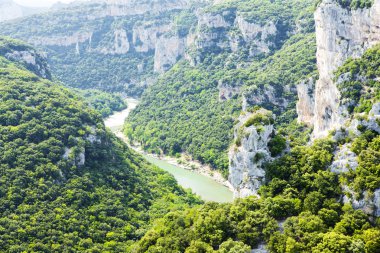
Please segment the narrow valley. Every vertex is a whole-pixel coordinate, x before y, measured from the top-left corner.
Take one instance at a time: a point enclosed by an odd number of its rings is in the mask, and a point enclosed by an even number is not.
[[[228,202],[232,202],[233,198],[233,194],[231,190],[224,185],[215,181],[209,177],[196,172],[189,166],[176,166],[173,158],[163,159],[156,155],[147,153],[135,147],[134,150],[140,153],[146,160],[173,175],[181,186],[185,188],[189,188],[198,195],[205,201],[213,201],[221,203]],[[137,105],[139,101],[132,98],[127,98],[126,100],[128,108],[120,112],[116,112],[105,120],[106,127],[110,128],[112,132],[127,144],[128,143],[126,138],[122,131],[125,120],[129,114]]]

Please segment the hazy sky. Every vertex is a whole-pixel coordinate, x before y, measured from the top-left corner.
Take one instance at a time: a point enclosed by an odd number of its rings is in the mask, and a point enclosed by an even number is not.
[[[72,0],[14,0],[12,1],[16,2],[21,5],[25,6],[42,7],[48,7],[57,2],[61,2],[68,3],[74,1]]]

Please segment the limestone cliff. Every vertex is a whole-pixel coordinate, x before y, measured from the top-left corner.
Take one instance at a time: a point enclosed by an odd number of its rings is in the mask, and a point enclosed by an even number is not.
[[[167,11],[186,8],[189,4],[189,2],[182,0],[155,0],[151,1],[131,0],[107,0],[106,3],[107,3],[108,15],[113,16],[137,15],[148,13],[154,14],[161,13]]]
[[[272,158],[268,149],[268,143],[270,140],[274,129],[272,124],[273,117],[269,111],[262,109],[253,113],[245,113],[239,117],[239,123],[236,125],[234,133],[235,144],[230,148],[229,155],[229,180],[234,188],[234,197],[244,197],[252,195],[258,195],[257,191],[264,182],[265,178],[265,171],[263,168],[263,164]]]
[[[365,9],[350,10],[342,7],[334,0],[323,0],[315,12],[317,47],[317,59],[319,74],[319,80],[316,82],[315,91],[314,120],[314,136],[319,137],[326,136],[329,130],[336,128],[342,125],[347,115],[345,108],[339,105],[340,99],[340,95],[336,85],[333,80],[334,71],[346,61],[349,57],[360,57],[366,50],[380,41],[380,0],[375,0],[371,8]],[[300,117],[307,118],[311,117],[310,112],[307,111]]]
[[[337,140],[349,135],[354,138],[360,135],[359,126],[380,133],[379,119],[380,115],[379,108],[379,103],[374,103],[371,110],[366,117],[355,117],[347,106],[355,106],[340,95],[339,85],[344,85],[350,77],[349,73],[344,73],[335,80],[335,71],[350,58],[359,58],[370,48],[380,42],[380,0],[375,0],[370,8],[364,9],[356,9],[344,8],[335,0],[322,0],[315,13],[317,48],[317,62],[319,73],[319,80],[315,82],[311,79],[301,83],[298,87],[298,94],[299,100],[297,106],[298,120],[314,127],[313,138],[325,137],[332,130],[336,130],[333,137]],[[342,200],[346,203],[351,203],[355,209],[360,209],[367,213],[378,217],[380,213],[380,188],[371,193],[367,191],[356,193],[346,185],[342,185],[344,195]],[[346,143],[338,148],[334,154],[334,160],[329,169],[335,173],[342,174],[355,171],[358,166],[358,157],[351,149],[351,143]],[[366,82],[360,75],[352,78],[360,82]],[[311,92],[315,84],[315,91]]]
[[[43,78],[51,79],[51,75],[50,70],[48,66],[47,61],[44,55],[28,45],[27,45],[22,42],[4,37],[0,37],[0,55],[3,56],[9,60],[15,62],[20,65],[36,74],[37,75]]]
[[[298,99],[296,107],[298,116],[298,121],[301,122],[305,123],[308,125],[313,125],[314,117],[315,97],[314,99],[315,81],[313,78],[310,78],[307,80],[302,81],[298,86],[297,84],[297,89]]]
[[[197,33],[195,41],[196,50],[200,52],[218,52],[222,51],[237,52],[240,50],[248,50],[249,54],[251,57],[270,53],[271,49],[277,45],[275,39],[279,32],[274,22],[268,21],[263,24],[248,21],[234,9],[227,9],[221,13],[205,12],[199,13],[198,18]]]

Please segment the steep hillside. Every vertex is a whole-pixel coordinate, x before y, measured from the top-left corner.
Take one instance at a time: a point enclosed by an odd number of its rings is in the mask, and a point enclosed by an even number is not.
[[[146,86],[154,81],[157,74],[167,70],[184,54],[187,44],[192,41],[188,35],[192,24],[196,22],[195,11],[203,3],[165,0],[147,2],[143,1],[109,1],[92,1],[87,3],[79,4],[40,15],[30,17],[12,22],[4,23],[0,33],[24,40],[47,52],[53,75],[69,86],[80,88],[87,88],[127,92],[131,95],[139,95]]]
[[[28,70],[31,65],[13,59],[7,60],[1,50],[0,63],[0,226],[0,252],[76,252],[80,251],[103,252],[125,252],[126,247],[143,235],[152,220],[171,210],[180,209],[201,201],[179,187],[173,177],[146,162],[105,129],[102,118],[79,97],[69,90],[40,77]],[[24,44],[6,39],[8,48],[20,53],[27,51]],[[35,51],[31,50],[28,54],[33,55]],[[38,69],[38,63],[32,69]],[[21,48],[22,52],[15,49]]]

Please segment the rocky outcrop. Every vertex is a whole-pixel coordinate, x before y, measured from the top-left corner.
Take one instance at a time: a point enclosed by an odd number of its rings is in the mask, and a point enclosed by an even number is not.
[[[367,214],[377,217],[380,217],[380,189],[378,189],[373,192],[365,191],[357,193],[347,185],[342,185],[343,194],[343,202],[351,204],[355,210],[362,210]],[[334,137],[337,140],[342,139],[338,136],[344,137],[349,135],[353,136],[358,136],[362,133],[358,130],[358,126],[363,126],[367,129],[373,130],[380,134],[380,102],[374,104],[371,110],[366,117],[359,117],[347,122],[346,129],[342,128],[337,131]],[[358,157],[355,153],[351,151],[351,143],[346,143],[338,148],[334,153],[334,160],[330,167],[331,171],[338,174],[346,173],[351,171],[355,171],[358,166]]]
[[[75,32],[69,35],[54,36],[46,37],[47,36],[41,37],[33,37],[29,39],[28,38],[28,42],[35,45],[44,46],[63,46],[65,47],[73,45],[81,44],[86,42],[91,45],[91,41],[93,33],[92,31],[82,31],[80,32]]]
[[[314,95],[315,85],[315,81],[313,78],[309,78],[309,79],[302,82],[298,85],[297,84],[297,88],[298,100],[296,106],[298,117],[298,122],[302,122],[307,124],[309,125],[313,125],[314,115],[315,100]]]
[[[245,42],[251,45],[249,49],[250,49],[250,55],[258,55],[262,53],[270,53],[270,48],[275,46],[274,38],[278,31],[276,25],[271,21],[263,25],[247,22],[243,17],[237,16],[235,23],[239,29]]]
[[[243,101],[242,103],[243,111],[247,110],[248,106],[253,106],[257,105],[265,107],[269,105],[272,106],[274,105],[282,108],[286,108],[290,101],[289,101],[280,94],[284,91],[288,91],[293,93],[292,89],[288,86],[282,88],[285,90],[281,91],[278,87],[274,87],[270,85],[267,85],[261,88],[253,87],[248,87],[243,94]]]
[[[157,42],[155,50],[154,63],[154,72],[162,73],[168,70],[178,61],[180,57],[184,55],[186,47],[186,43],[185,38],[181,38],[178,36],[174,36],[170,37],[166,37],[160,38]]]
[[[252,195],[257,195],[257,191],[263,183],[265,179],[265,171],[263,168],[263,164],[271,159],[270,153],[268,149],[268,143],[274,130],[273,126],[270,122],[273,116],[270,112],[262,109],[253,113],[246,113],[239,117],[239,123],[236,125],[234,133],[235,144],[229,149],[229,181],[234,189],[234,197],[244,197]],[[261,116],[269,121],[264,122],[260,120]]]
[[[375,190],[373,193],[367,192],[369,191],[364,191],[361,198],[356,196],[354,191],[345,185],[343,188],[345,194],[343,198],[343,202],[346,204],[351,204],[354,209],[357,210],[361,210],[365,213],[372,216],[376,217],[380,217],[380,189]]]
[[[221,50],[225,50],[233,52],[237,52],[243,48],[248,48],[250,56],[257,56],[257,55],[270,53],[271,49],[276,46],[275,42],[275,38],[278,33],[276,25],[271,20],[264,24],[258,24],[247,21],[244,17],[240,16],[235,9],[227,9],[221,13],[200,13],[198,16],[198,31],[195,43],[198,50],[202,51],[217,52]]]
[[[139,15],[147,13],[154,14],[158,14],[166,11],[184,9],[189,5],[188,1],[182,0],[154,0],[150,1],[128,0],[107,0],[107,11],[109,16],[118,16],[135,15]]]
[[[162,25],[148,24],[144,24],[146,25],[136,25],[133,29],[133,44],[136,52],[145,53],[149,52],[150,50],[154,50],[159,39],[162,35],[170,31],[171,31],[172,28],[170,24]]]
[[[270,252],[266,249],[266,245],[263,243],[262,243],[258,245],[257,248],[251,250],[251,253],[268,253]]]
[[[114,31],[114,37],[115,35],[114,41],[114,45],[115,51],[113,51],[117,54],[125,54],[129,52],[130,46],[129,41],[127,36],[127,32],[123,29],[119,29]]]
[[[241,88],[240,86],[233,86],[220,80],[218,83],[219,95],[219,101],[222,101],[229,100],[235,96],[239,94],[240,94]]]
[[[44,57],[35,51],[33,50],[27,51],[13,51],[5,54],[5,57],[11,60],[19,62],[26,66],[26,68],[27,68],[32,71],[36,74],[41,77],[50,79],[51,77],[50,71],[47,65],[47,63]]]
[[[339,147],[339,149],[335,152],[334,157],[334,161],[331,165],[330,168],[332,172],[339,174],[348,172],[351,170],[355,171],[358,166],[357,155],[353,152],[351,150],[351,145],[349,144],[344,144],[343,146]]]
[[[17,41],[17,44],[15,46],[15,41],[7,39],[9,38],[0,37],[0,54],[6,58],[11,61],[16,62],[24,67],[42,78],[51,79],[51,74],[47,62],[46,57],[41,53],[37,51],[28,45],[27,45],[20,41]]]
[[[380,134],[380,102],[376,102],[378,103],[373,104],[372,108],[369,113],[367,117],[363,118],[358,115],[359,117],[356,117],[352,120],[345,123],[348,124],[348,131],[357,136],[361,134],[362,133],[358,130],[358,126],[363,126],[368,129],[376,132]]]
[[[314,125],[314,136],[319,137],[326,136],[329,130],[339,127],[345,121],[345,108],[339,107],[340,95],[336,85],[333,81],[333,73],[340,66],[350,57],[361,57],[365,50],[380,42],[380,0],[375,0],[371,8],[365,9],[350,10],[342,7],[334,0],[323,0],[315,13],[316,28],[317,48],[317,59],[319,74],[319,79],[316,84],[315,92]]]

